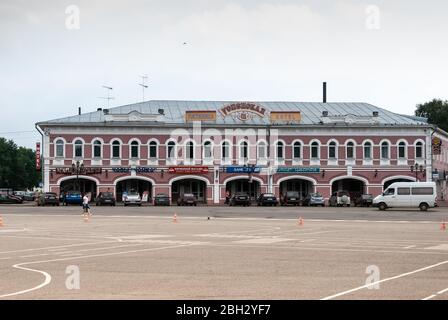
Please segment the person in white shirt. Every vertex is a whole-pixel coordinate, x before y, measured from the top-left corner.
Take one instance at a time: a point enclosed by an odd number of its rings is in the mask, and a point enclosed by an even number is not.
[[[83,215],[87,215],[85,214],[91,215],[89,203],[89,199],[87,195],[88,194],[84,194],[83,199],[83,203],[82,201],[83,207]]]

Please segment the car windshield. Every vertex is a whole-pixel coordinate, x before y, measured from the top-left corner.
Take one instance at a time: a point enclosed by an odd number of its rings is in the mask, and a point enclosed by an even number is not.
[[[299,193],[297,192],[287,192],[287,196],[298,197],[299,195]]]
[[[319,193],[312,193],[311,196],[314,197],[321,197],[323,196]]]
[[[56,193],[46,193],[46,195],[52,196],[56,196]]]
[[[275,195],[271,193],[267,193],[267,194],[262,195],[265,197],[274,197]]]
[[[101,196],[106,197],[113,197],[113,194],[110,192],[106,192],[101,194],[103,195]]]
[[[194,195],[192,194],[184,194],[184,197],[194,197]]]
[[[128,196],[138,196],[140,195],[136,192],[130,192],[129,191]]]
[[[166,194],[157,194],[156,197],[168,197],[168,195]]]
[[[69,191],[67,194],[71,196],[81,196],[81,193],[79,192],[73,191]]]
[[[340,197],[345,195],[349,195],[348,194],[346,191],[342,191],[338,193],[339,198]]]

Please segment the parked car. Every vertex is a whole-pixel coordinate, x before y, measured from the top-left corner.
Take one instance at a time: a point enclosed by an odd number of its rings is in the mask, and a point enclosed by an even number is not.
[[[265,206],[267,205],[272,206],[276,206],[278,205],[278,201],[276,197],[273,193],[264,193],[260,195],[257,200],[257,205],[260,206]]]
[[[51,205],[55,206],[59,206],[59,201],[58,197],[56,193],[49,192],[45,192],[40,195],[37,203],[39,207],[40,206]]]
[[[96,198],[96,206],[100,206],[105,205],[115,206],[116,204],[116,200],[112,192],[100,192]]]
[[[0,204],[20,204],[24,201],[20,198],[12,195],[4,194],[0,194]]]
[[[22,199],[23,201],[26,193],[25,191],[24,191],[15,191],[14,190],[13,195]]]
[[[23,199],[25,201],[34,201],[35,199],[35,193],[33,192],[26,192]]]
[[[373,201],[373,195],[371,194],[362,194],[355,197],[354,204],[356,206],[365,206],[369,207],[372,205]]]
[[[306,206],[320,206],[324,207],[325,205],[325,200],[321,193],[310,193],[304,198],[303,203],[303,205]]]
[[[169,206],[170,206],[170,198],[168,194],[162,193],[160,193],[156,195],[154,199],[154,206],[162,205]]]
[[[186,193],[182,195],[177,199],[177,205],[179,206],[192,205],[197,206],[197,201],[196,197],[192,194],[188,193]]]
[[[288,191],[281,197],[280,201],[282,206],[289,205],[293,205],[297,206],[302,204],[302,198],[299,192],[295,191]]]
[[[329,205],[332,206],[345,206],[350,207],[351,200],[349,195],[348,191],[339,191],[333,193],[329,200]]]
[[[230,199],[229,206],[241,205],[246,206],[250,206],[250,198],[249,194],[240,192],[241,193],[235,193]]]
[[[141,197],[139,193],[134,191],[132,191],[124,195],[123,196],[123,200],[124,206],[131,205],[136,205],[140,206],[142,205],[142,201]]]
[[[77,204],[81,205],[82,203],[82,196],[80,192],[78,191],[68,191],[65,196],[64,201],[64,203],[67,207],[68,204]]]
[[[377,207],[381,210],[385,210],[389,208],[403,207],[408,208],[420,208],[421,211],[426,211],[432,207],[437,207],[437,197],[436,182],[397,182],[391,184],[384,192],[373,199],[373,206]]]

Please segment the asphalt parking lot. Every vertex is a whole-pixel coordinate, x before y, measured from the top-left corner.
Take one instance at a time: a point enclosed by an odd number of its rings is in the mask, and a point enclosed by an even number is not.
[[[91,207],[94,214],[87,223],[81,215],[80,207],[58,207],[0,206],[0,212],[4,226],[0,228],[0,299],[427,299],[448,299],[448,231],[440,229],[442,220],[448,217],[448,208],[437,208],[425,213],[415,210],[391,210],[384,213],[372,208],[360,208],[248,207]],[[73,287],[72,277],[74,268],[79,271],[79,289]],[[303,225],[299,224],[298,216],[303,218]],[[177,217],[177,223],[172,219],[175,212]]]

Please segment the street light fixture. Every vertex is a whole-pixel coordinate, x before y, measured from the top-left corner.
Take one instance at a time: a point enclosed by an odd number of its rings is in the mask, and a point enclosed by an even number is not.
[[[411,172],[415,172],[415,180],[418,181],[418,173],[421,172],[419,173],[424,173],[423,166],[424,165],[418,165],[420,164],[416,163],[415,164],[410,166],[410,168]]]
[[[80,160],[76,161],[76,164],[72,164],[72,172],[76,174],[76,181],[77,191],[80,191],[79,176],[79,174],[83,172],[84,168],[84,166],[82,163],[81,165],[79,161]]]

